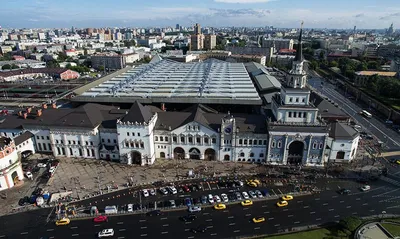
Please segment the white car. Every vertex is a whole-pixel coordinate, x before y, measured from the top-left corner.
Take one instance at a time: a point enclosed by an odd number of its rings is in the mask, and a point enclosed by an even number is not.
[[[228,202],[229,200],[227,194],[221,194],[221,198],[223,202]]]
[[[33,178],[33,177],[32,173],[28,171],[28,172],[25,173],[25,175],[27,178],[32,180]]]
[[[47,166],[47,165],[43,163],[39,163],[38,162],[37,167],[42,168],[46,168]]]
[[[208,200],[210,204],[213,204],[214,203],[214,199],[212,195],[213,194],[209,194],[208,196]]]
[[[363,191],[367,191],[371,189],[372,188],[368,185],[365,185],[361,187],[362,192]]]
[[[201,207],[199,206],[190,206],[188,209],[189,212],[191,213],[196,212],[200,212],[201,211]]]
[[[258,190],[255,191],[255,192],[258,198],[263,198],[264,197],[260,191]]]
[[[148,197],[149,195],[149,193],[147,189],[143,189],[142,193],[143,191],[143,195],[144,197]]]
[[[214,201],[218,203],[222,202],[221,201],[221,198],[217,195],[214,196]]]
[[[173,194],[177,194],[177,189],[173,186],[169,186],[168,188],[171,193]]]
[[[249,199],[249,196],[247,192],[242,192],[242,195],[244,199]]]
[[[133,204],[128,204],[127,207],[127,211],[129,212],[133,212]]]
[[[254,191],[249,191],[248,194],[249,194],[251,198],[257,198],[257,196]]]
[[[149,189],[149,191],[150,195],[155,196],[156,194],[155,190],[153,189]]]
[[[98,233],[98,237],[100,238],[107,237],[113,237],[114,235],[114,230],[112,229],[104,229]]]
[[[52,167],[49,169],[49,173],[52,174],[55,172],[56,168],[57,167],[52,166],[54,167]]]
[[[168,193],[168,192],[165,188],[161,188],[159,189],[160,191],[163,195],[167,195]]]
[[[176,205],[175,200],[169,200],[170,206],[172,208],[176,208]]]

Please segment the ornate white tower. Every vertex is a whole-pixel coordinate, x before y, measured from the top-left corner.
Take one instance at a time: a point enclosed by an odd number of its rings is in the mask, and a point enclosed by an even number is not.
[[[307,77],[306,73],[304,69],[304,58],[302,52],[302,31],[303,23],[302,21],[301,26],[300,33],[298,41],[298,48],[296,54],[296,56],[292,64],[292,68],[287,76],[286,81],[287,86],[293,88],[305,88],[306,86],[307,81]]]

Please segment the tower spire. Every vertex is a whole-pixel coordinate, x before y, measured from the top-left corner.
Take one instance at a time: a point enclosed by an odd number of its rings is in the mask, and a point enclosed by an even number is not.
[[[302,32],[304,21],[302,21],[301,24],[300,32],[298,42],[298,47],[294,61],[300,61],[300,62],[304,60],[304,58],[302,52]]]

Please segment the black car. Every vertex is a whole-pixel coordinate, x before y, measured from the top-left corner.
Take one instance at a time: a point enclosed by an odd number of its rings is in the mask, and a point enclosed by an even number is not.
[[[146,215],[149,216],[157,216],[162,215],[161,211],[159,210],[152,210],[154,211],[147,212]]]
[[[26,197],[20,199],[18,203],[19,206],[24,206],[30,204],[29,201],[30,201],[29,197],[26,196]]]
[[[177,193],[184,193],[184,191],[182,187],[178,187],[177,191],[179,192]]]
[[[193,185],[189,186],[189,187],[192,192],[197,191],[197,187],[194,185]]]
[[[181,220],[185,222],[194,221],[197,217],[197,216],[193,214],[191,214],[181,217],[180,218]]]
[[[201,227],[193,228],[190,230],[194,233],[205,233],[207,229],[207,227],[203,226],[199,226]]]
[[[202,190],[204,188],[200,185],[202,184],[197,184],[196,187],[198,190]]]
[[[349,194],[351,191],[347,189],[343,188],[339,190],[338,193],[342,195],[344,194],[345,195]]]

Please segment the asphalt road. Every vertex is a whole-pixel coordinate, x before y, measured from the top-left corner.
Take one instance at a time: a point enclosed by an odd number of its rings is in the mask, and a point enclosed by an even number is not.
[[[348,99],[349,95],[344,95],[337,90],[335,86],[324,80],[320,78],[313,78],[309,80],[309,84],[312,86],[318,91],[332,100],[339,105],[339,107],[349,115],[355,119],[358,124],[369,131],[374,135],[381,141],[385,143],[389,151],[395,151],[400,150],[400,134],[396,132],[391,128],[386,126],[383,119],[378,118],[374,113],[372,118],[368,119],[360,115],[359,112],[364,109],[369,111],[368,107],[364,108],[357,103],[354,99]],[[321,85],[321,81],[325,82]]]
[[[354,215],[359,216],[378,215],[385,211],[389,214],[400,214],[400,188],[378,181],[372,182],[370,191],[362,192],[357,189],[362,185],[352,182],[338,181],[337,184],[352,190],[351,195],[340,195],[335,192],[336,188],[315,195],[295,197],[286,208],[279,208],[275,206],[276,200],[271,200],[255,202],[253,206],[244,208],[238,203],[228,206],[226,210],[217,211],[211,208],[204,208],[202,212],[198,213],[198,218],[190,223],[185,223],[179,220],[179,216],[188,215],[185,211],[166,212],[160,216],[152,217],[140,214],[110,217],[109,223],[95,224],[90,220],[73,220],[70,225],[57,227],[53,222],[45,223],[38,217],[25,221],[21,214],[19,227],[15,225],[16,221],[10,222],[14,227],[5,229],[3,220],[0,231],[0,238],[38,238],[46,236],[50,238],[94,238],[99,231],[106,228],[113,228],[115,232],[115,238],[210,238],[230,238],[236,236],[270,234],[283,230],[313,224],[321,224],[336,221],[346,216]],[[205,233],[194,234],[189,230],[201,226],[209,227]],[[261,216],[266,217],[266,222],[258,224],[251,223],[251,218]]]

